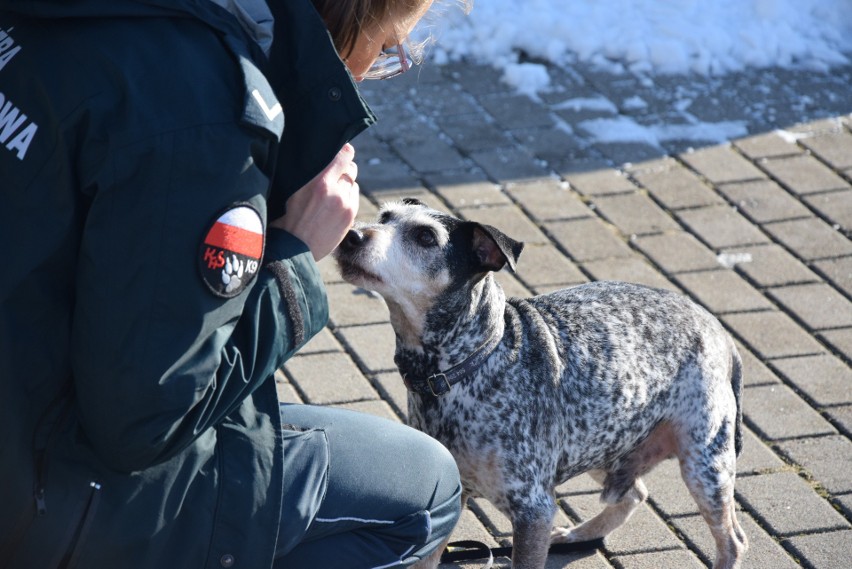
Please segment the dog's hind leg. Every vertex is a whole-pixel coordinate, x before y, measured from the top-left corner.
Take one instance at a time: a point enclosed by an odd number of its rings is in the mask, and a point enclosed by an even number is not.
[[[688,459],[681,462],[681,470],[683,478],[704,519],[708,525],[716,544],[716,557],[713,569],[735,569],[739,567],[743,555],[748,545],[747,539],[736,517],[734,494],[734,472],[718,465],[710,467],[705,461]]]
[[[641,479],[636,478],[626,492],[614,501],[606,504],[605,509],[591,519],[584,522],[574,528],[554,528],[552,532],[552,543],[568,543],[602,538],[627,521],[639,505],[647,498],[648,492]],[[607,473],[603,471],[590,471],[589,474],[599,483],[604,484]]]

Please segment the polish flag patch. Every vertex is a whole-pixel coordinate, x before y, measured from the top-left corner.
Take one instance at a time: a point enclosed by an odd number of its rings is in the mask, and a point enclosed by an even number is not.
[[[215,295],[226,298],[232,298],[241,293],[256,276],[262,259],[264,244],[264,228],[260,214],[252,207],[245,205],[237,205],[224,212],[207,231],[199,251],[199,267],[203,281]]]

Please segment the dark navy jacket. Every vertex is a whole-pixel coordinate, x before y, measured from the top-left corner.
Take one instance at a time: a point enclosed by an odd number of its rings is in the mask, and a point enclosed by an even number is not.
[[[373,121],[309,0],[274,2],[275,38],[268,58],[229,13],[208,0],[17,0],[0,1],[0,336],[0,568],[271,567],[274,550],[298,539],[320,497],[327,457],[322,433],[282,433],[272,373],[327,322],[328,308],[319,272],[305,244],[281,230],[267,230],[267,219],[281,214],[286,198],[327,164],[343,144]]]

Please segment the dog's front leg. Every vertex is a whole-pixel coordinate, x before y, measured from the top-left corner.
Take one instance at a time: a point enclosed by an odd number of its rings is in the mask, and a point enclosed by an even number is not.
[[[513,524],[513,546],[512,565],[513,569],[544,569],[550,543],[550,537],[552,526],[552,516],[530,520],[516,520]]]

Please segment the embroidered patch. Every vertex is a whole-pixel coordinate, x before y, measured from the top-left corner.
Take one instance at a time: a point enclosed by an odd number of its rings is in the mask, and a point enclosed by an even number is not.
[[[264,229],[260,214],[252,207],[245,205],[236,205],[225,212],[218,218],[206,234],[199,252],[199,267],[202,278],[213,293],[220,297],[231,298],[241,293],[256,276],[263,253],[264,239]]]

